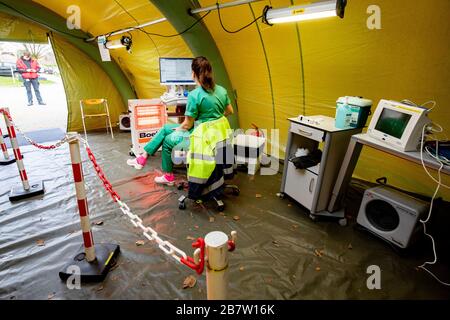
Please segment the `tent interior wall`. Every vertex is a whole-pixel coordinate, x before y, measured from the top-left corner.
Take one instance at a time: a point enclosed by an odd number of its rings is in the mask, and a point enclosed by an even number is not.
[[[412,4],[406,0],[391,1],[383,0],[348,1],[345,18],[270,26],[258,23],[236,34],[225,33],[219,22],[217,11],[212,12],[203,21],[219,50],[237,97],[240,127],[246,129],[253,123],[262,128],[276,128],[280,130],[280,148],[282,158],[287,134],[288,122],[286,118],[303,114],[309,115],[318,114],[334,116],[335,102],[339,96],[354,95],[371,99],[375,106],[381,98],[397,100],[407,99],[419,103],[434,99],[438,104],[429,117],[447,129],[450,124],[450,112],[446,105],[450,100],[448,89],[450,74],[448,54],[450,47],[448,39],[450,1],[435,0],[432,7],[424,1]],[[157,98],[165,89],[159,85],[158,56],[181,57],[192,55],[190,44],[181,37],[166,38],[147,35],[136,30],[133,35],[133,50],[132,55],[123,50],[112,50],[112,57],[126,76],[138,98]],[[63,0],[59,1],[37,0],[33,2],[46,7],[61,17],[66,18],[68,5],[78,5],[81,9],[81,30],[87,34],[98,35],[163,17],[155,4],[160,1],[136,0],[107,1]],[[67,92],[72,111],[70,129],[79,129],[78,99],[100,93],[111,101],[114,118],[126,109],[112,84],[97,66],[60,36],[55,35],[55,43],[66,85],[73,89],[90,77],[103,77],[101,81],[90,80],[83,91]],[[389,182],[404,189],[429,195],[435,186],[419,166],[364,148],[354,176],[372,181],[381,176],[386,176]],[[264,6],[282,7],[307,1],[274,0],[253,3],[219,11],[227,29],[236,30],[261,14]],[[366,23],[370,15],[367,11],[368,5],[378,5],[381,9],[381,30],[370,30]],[[168,21],[145,28],[149,33],[176,34],[175,21]],[[193,6],[215,5],[214,0],[191,1]],[[450,198],[448,191],[444,189],[439,192],[446,200]],[[449,179],[444,177],[444,183],[449,184]],[[74,63],[86,63],[83,67]],[[9,38],[2,33],[0,38]],[[196,27],[190,31],[195,35]],[[74,78],[76,74],[82,81]]]

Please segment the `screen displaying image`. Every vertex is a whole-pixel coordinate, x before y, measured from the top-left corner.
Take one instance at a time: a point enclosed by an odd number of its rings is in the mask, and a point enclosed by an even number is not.
[[[404,131],[412,115],[385,108],[384,108],[375,127],[375,129],[388,135],[396,138],[401,139]]]
[[[192,65],[192,59],[188,58],[160,58],[160,79],[161,83],[166,84],[189,83],[194,83],[192,76],[191,63]]]

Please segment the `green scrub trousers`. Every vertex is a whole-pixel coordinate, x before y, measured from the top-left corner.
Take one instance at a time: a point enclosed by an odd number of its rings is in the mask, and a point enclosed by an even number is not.
[[[179,126],[179,124],[165,124],[152,139],[143,149],[150,155],[154,155],[158,149],[162,146],[162,168],[164,172],[169,173],[173,172],[172,151],[175,146],[179,150],[189,150],[189,137],[192,130],[188,131],[179,131],[173,130]]]

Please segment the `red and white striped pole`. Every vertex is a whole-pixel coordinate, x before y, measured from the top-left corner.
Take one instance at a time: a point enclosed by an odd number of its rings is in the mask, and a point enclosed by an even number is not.
[[[71,132],[67,134],[69,138],[69,146],[73,172],[75,183],[76,194],[81,224],[81,228],[83,237],[85,253],[85,257],[88,262],[92,262],[96,260],[96,257],[94,243],[90,222],[88,205],[86,195],[80,150],[78,135],[79,134]]]
[[[3,134],[1,128],[0,129],[0,146],[5,160],[9,160],[9,156],[6,145],[3,138]]]
[[[3,109],[7,112],[2,114],[4,114],[5,121],[7,128],[11,144],[16,161],[19,172],[22,182],[23,187],[25,191],[29,191],[30,190],[30,186],[24,165],[22,160],[23,158],[18,145],[15,129],[10,120],[8,116],[10,113],[8,107]]]

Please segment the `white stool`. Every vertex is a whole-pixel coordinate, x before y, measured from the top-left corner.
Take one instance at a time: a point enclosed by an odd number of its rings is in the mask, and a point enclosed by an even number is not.
[[[235,137],[234,142],[235,150],[236,164],[246,164],[248,169],[248,174],[253,175],[259,170],[260,166],[260,162],[266,140],[264,137],[259,137],[251,135],[240,134]]]

